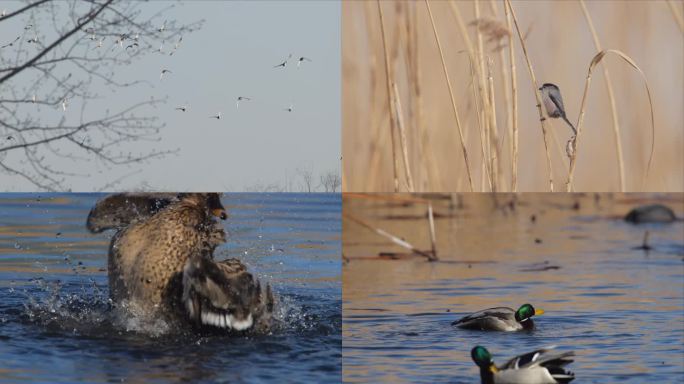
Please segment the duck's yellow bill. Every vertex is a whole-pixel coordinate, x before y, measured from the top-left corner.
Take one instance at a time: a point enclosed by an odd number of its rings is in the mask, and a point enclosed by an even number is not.
[[[228,216],[225,210],[223,209],[218,209],[218,208],[212,210],[212,214],[217,217],[222,218],[220,219],[225,220]]]
[[[535,309],[535,315],[540,315],[544,314],[544,310],[540,309]]]

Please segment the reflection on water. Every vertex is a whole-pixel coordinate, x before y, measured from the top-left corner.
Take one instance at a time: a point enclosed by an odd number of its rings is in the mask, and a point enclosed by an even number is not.
[[[348,262],[343,268],[343,375],[346,382],[479,382],[479,371],[470,358],[470,349],[478,344],[488,347],[499,365],[517,354],[552,344],[577,353],[576,361],[568,368],[577,374],[577,382],[615,383],[676,382],[684,379],[684,223],[639,225],[628,224],[620,219],[635,205],[660,202],[672,207],[680,218],[684,217],[684,194],[657,195],[612,195],[522,194],[515,199],[510,195],[467,194],[434,201],[435,212],[444,218],[436,219],[437,247],[441,262],[429,263],[418,257],[404,260],[380,260],[375,256],[384,251],[406,252],[348,219],[343,222],[343,253]],[[425,206],[394,201],[344,197],[344,211],[403,238],[422,249],[430,249]],[[472,311],[498,306],[518,307],[527,301],[547,312],[535,319],[536,331],[520,333],[495,333],[454,329],[449,323]],[[632,249],[641,244],[645,230],[650,232],[651,251]]]
[[[103,382],[270,381],[286,377],[296,382],[309,380],[335,382],[341,379],[341,357],[340,194],[225,194],[222,200],[231,217],[223,223],[228,233],[228,243],[217,249],[216,258],[240,257],[262,281],[271,283],[278,302],[276,311],[283,324],[268,335],[229,336],[218,334],[195,334],[164,329],[165,324],[143,326],[131,318],[115,314],[108,299],[106,256],[111,234],[92,235],[85,230],[85,219],[94,202],[103,195],[91,194],[0,194],[0,361],[0,382],[36,381],[51,382]]]

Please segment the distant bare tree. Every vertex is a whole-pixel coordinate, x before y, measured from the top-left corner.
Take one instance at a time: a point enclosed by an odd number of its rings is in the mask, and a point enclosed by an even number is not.
[[[245,188],[245,192],[256,192],[260,193],[271,192],[286,192],[286,188],[276,183],[263,184],[259,182]]]
[[[314,187],[313,174],[313,170],[309,169],[297,169],[297,173],[298,173],[301,179],[300,187],[300,191],[309,193],[313,192]]]
[[[320,175],[320,183],[326,193],[334,193],[338,190],[341,185],[341,181],[338,170],[334,170],[325,173],[325,174]]]
[[[170,6],[145,16],[155,3],[115,0],[35,0],[18,9],[5,12],[0,21],[3,31],[14,29],[17,33],[11,36],[4,32],[0,37],[0,171],[28,181],[41,190],[68,190],[64,177],[77,174],[53,167],[55,158],[65,158],[86,162],[98,161],[108,168],[118,165],[132,164],[162,157],[176,151],[151,150],[141,153],[131,153],[125,148],[129,143],[140,141],[158,141],[161,124],[155,116],[139,116],[146,107],[158,105],[164,99],[142,98],[118,110],[102,112],[102,116],[93,118],[93,109],[86,106],[100,96],[90,90],[93,84],[102,84],[111,92],[150,82],[137,80],[121,82],[116,75],[117,69],[132,64],[148,54],[171,54],[175,51],[164,51],[161,46],[166,41],[172,46],[181,40],[182,35],[201,28],[202,21],[181,25],[163,18]],[[73,109],[80,112],[80,121],[69,123],[64,115],[51,121],[39,118],[39,110],[44,107],[53,108],[63,112]]]

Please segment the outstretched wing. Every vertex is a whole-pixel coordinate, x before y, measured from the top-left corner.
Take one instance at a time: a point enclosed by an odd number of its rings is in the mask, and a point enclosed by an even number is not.
[[[172,193],[121,193],[108,196],[97,202],[90,212],[87,219],[86,226],[89,231],[93,233],[99,233],[108,229],[121,229],[133,223],[149,218],[167,206],[176,199],[176,194]]]

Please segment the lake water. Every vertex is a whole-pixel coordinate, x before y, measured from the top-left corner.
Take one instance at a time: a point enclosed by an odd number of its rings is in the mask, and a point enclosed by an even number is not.
[[[85,230],[85,218],[100,194],[0,194],[0,382],[176,382],[300,382],[304,381],[337,382],[341,380],[341,303],[340,224],[341,198],[339,194],[224,194],[222,200],[230,216],[224,223],[229,242],[216,250],[215,258],[239,257],[263,281],[271,283],[277,300],[276,312],[283,324],[268,335],[229,336],[218,334],[180,334],[172,330],[146,329],[131,319],[119,319],[112,315],[108,301],[106,262],[110,233],[94,235]]]
[[[349,382],[436,382],[479,383],[479,370],[470,357],[470,349],[477,344],[487,347],[499,365],[515,355],[553,344],[561,351],[574,350],[578,356],[568,368],[576,374],[576,383],[684,383],[684,223],[631,225],[621,219],[632,207],[658,201],[671,207],[681,219],[684,215],[684,195],[611,195],[523,194],[510,206],[511,195],[466,194],[433,199],[435,212],[442,216],[435,221],[439,262],[428,262],[420,256],[395,260],[377,258],[380,252],[407,252],[351,220],[343,220],[343,255],[347,261],[343,268],[343,378]],[[345,195],[343,211],[409,241],[420,249],[430,249],[425,205],[365,196],[351,198]],[[512,333],[470,331],[453,328],[450,323],[468,313],[495,306],[518,307],[527,301],[547,312],[535,318],[536,331]],[[645,231],[650,231],[650,252],[633,248],[640,245]]]

